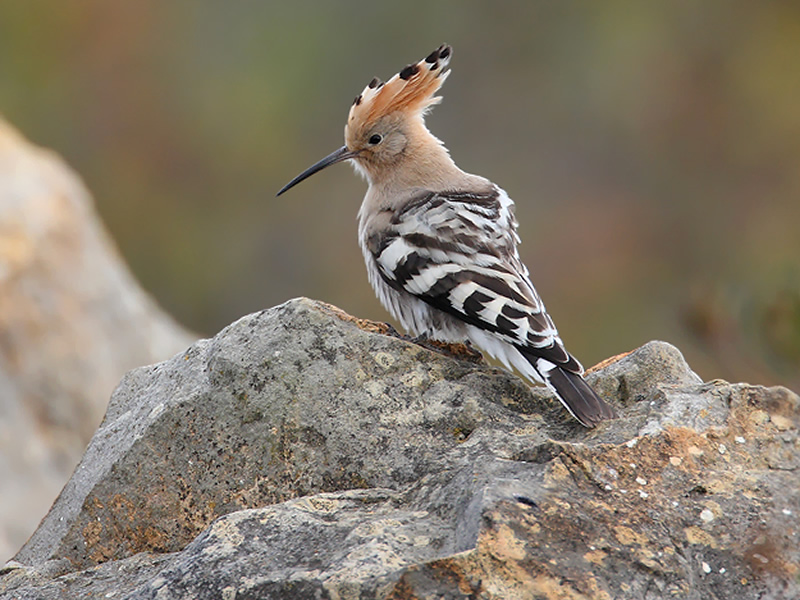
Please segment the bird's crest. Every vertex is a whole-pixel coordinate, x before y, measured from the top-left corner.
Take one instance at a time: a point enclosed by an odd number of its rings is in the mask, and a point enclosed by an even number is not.
[[[446,69],[452,55],[452,48],[444,43],[425,58],[416,63],[408,65],[385,83],[375,77],[355,99],[349,113],[347,126],[357,128],[392,112],[404,112],[410,115],[423,115],[427,109],[440,102],[442,98],[434,96],[450,73]]]

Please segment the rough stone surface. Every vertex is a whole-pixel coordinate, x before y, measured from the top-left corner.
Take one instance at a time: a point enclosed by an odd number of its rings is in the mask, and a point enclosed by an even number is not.
[[[32,146],[0,118],[0,560],[5,560],[25,542],[72,472],[103,415],[109,395],[124,373],[134,367],[163,359],[186,347],[194,338],[162,313],[132,278],[94,212],[91,199],[77,176],[52,153]]]
[[[673,346],[657,341],[603,364],[589,375],[590,382],[618,408],[621,418],[588,431],[570,420],[545,390],[531,390],[514,376],[470,358],[427,349],[389,334],[386,327],[350,318],[333,307],[301,299],[246,317],[167,362],[130,372],[119,386],[79,468],[32,539],[0,573],[0,598],[118,597],[123,598],[347,599],[478,598],[486,599],[577,598],[796,598],[800,593],[800,482],[799,397],[787,389],[700,381]]]

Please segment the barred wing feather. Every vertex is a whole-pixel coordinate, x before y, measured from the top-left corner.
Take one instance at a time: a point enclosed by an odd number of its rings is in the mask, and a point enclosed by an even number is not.
[[[578,374],[582,368],[565,350],[556,329],[519,258],[513,204],[502,190],[496,188],[485,194],[459,192],[422,192],[393,216],[391,228],[382,232],[383,238],[374,256],[383,279],[394,288],[411,294],[432,306],[491,333],[536,357],[542,357]]]

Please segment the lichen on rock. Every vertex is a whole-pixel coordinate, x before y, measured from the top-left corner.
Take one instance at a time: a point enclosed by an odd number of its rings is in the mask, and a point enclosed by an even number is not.
[[[0,575],[0,597],[53,598],[80,593],[115,594],[128,598],[530,598],[721,598],[796,597],[798,591],[800,488],[799,398],[788,389],[701,381],[674,346],[654,341],[589,372],[589,381],[621,414],[591,431],[572,421],[545,389],[531,389],[515,376],[450,348],[446,352],[417,345],[381,325],[355,319],[323,303],[300,299],[245,317],[166,362],[130,372],[119,385],[80,466],[37,532]]]

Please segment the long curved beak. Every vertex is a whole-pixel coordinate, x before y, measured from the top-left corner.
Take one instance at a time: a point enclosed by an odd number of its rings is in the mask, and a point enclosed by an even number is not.
[[[357,152],[350,151],[346,146],[343,146],[327,156],[304,171],[284,186],[275,196],[279,196],[294,186],[316,173],[331,165],[338,163],[356,156]]]

